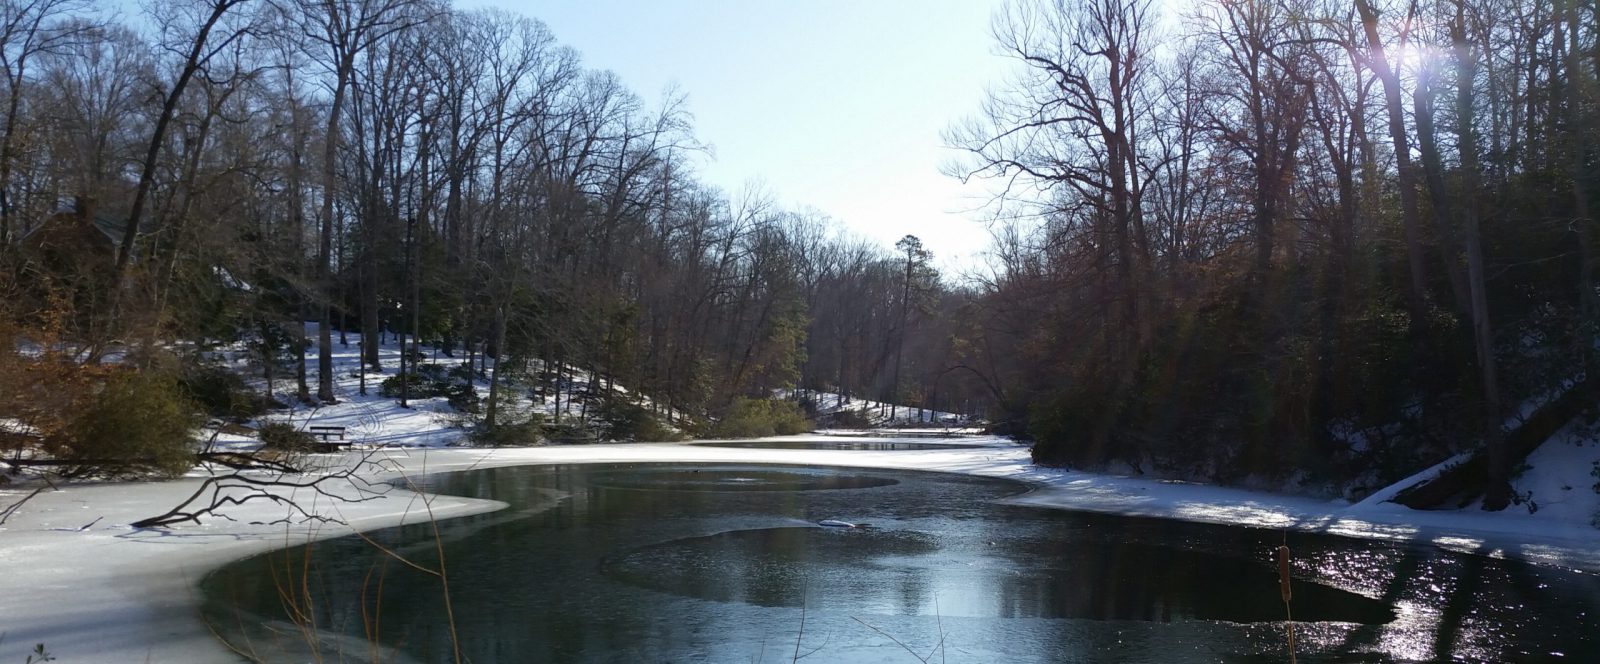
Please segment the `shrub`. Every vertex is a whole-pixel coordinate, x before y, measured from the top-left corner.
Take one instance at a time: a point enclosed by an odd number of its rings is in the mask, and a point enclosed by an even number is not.
[[[110,378],[84,409],[72,415],[64,432],[64,440],[57,440],[51,451],[59,458],[80,463],[68,469],[70,475],[121,475],[151,473],[168,476],[181,475],[195,464],[194,433],[204,422],[204,416],[171,376],[153,371],[121,373]]]
[[[544,436],[552,442],[566,444],[599,442],[600,438],[599,432],[587,424],[582,422],[567,421],[559,424],[550,424],[543,427]]]
[[[831,425],[838,428],[856,429],[869,428],[874,425],[863,410],[855,409],[837,411],[832,416]]]
[[[815,428],[814,423],[808,419],[795,407],[787,402],[771,401],[772,408],[774,432],[778,435],[795,435],[809,432]]]
[[[457,383],[450,386],[443,391],[450,405],[459,412],[476,414],[481,412],[481,400],[475,388],[469,384],[461,384]]]
[[[477,378],[484,378],[485,376],[476,371],[471,365],[464,363],[452,365],[446,372],[447,376],[455,380],[463,382],[470,382]]]
[[[464,419],[473,424],[472,440],[475,444],[491,446],[517,446],[542,444],[545,438],[543,434],[544,414],[536,409],[525,397],[525,391],[518,388],[513,373],[502,374],[500,385],[492,402],[486,394],[481,397],[470,382],[452,382],[457,385],[452,402],[460,412],[468,413]],[[485,426],[490,408],[494,409],[496,426],[492,430]],[[458,366],[448,371],[452,381],[461,374]]]
[[[678,425],[686,439],[708,438],[714,435],[715,422],[702,418],[696,418],[685,416],[679,421]]]
[[[309,433],[298,429],[291,424],[284,422],[273,422],[263,424],[258,431],[258,435],[265,449],[300,452],[311,450],[316,442],[316,438]]]
[[[621,441],[646,442],[669,442],[681,440],[683,435],[666,425],[653,413],[643,406],[621,399],[611,398],[603,401],[596,410],[597,433],[601,439]]]
[[[403,378],[399,374],[386,378],[380,385],[380,395],[390,398],[401,397],[402,387],[408,382],[410,386],[409,397],[415,399],[446,397],[452,407],[461,412],[474,414],[481,413],[481,401],[472,383],[472,370],[464,365],[448,366],[436,363],[420,363]]]
[[[381,396],[388,398],[399,398],[402,394],[403,388],[408,382],[410,387],[409,394],[410,398],[425,398],[436,395],[430,393],[428,381],[422,376],[416,373],[408,373],[403,375],[397,374],[384,379],[380,385],[379,392]]]
[[[755,399],[737,398],[726,413],[712,429],[713,435],[720,437],[760,437],[776,435],[791,435],[805,432],[814,428],[813,423],[805,419],[799,407],[792,402],[766,399]]]
[[[798,398],[797,402],[803,414],[806,418],[816,420],[821,415],[818,397],[813,393],[807,393]]]
[[[544,441],[542,416],[535,414],[525,420],[499,424],[492,428],[480,425],[472,430],[471,439],[476,445],[494,447],[538,445]]]
[[[437,363],[419,363],[412,366],[412,370],[421,377],[431,382],[441,382],[447,380],[447,371],[445,366]]]
[[[190,365],[179,378],[179,384],[186,396],[210,416],[242,421],[256,418],[274,408],[281,408],[282,404],[261,394],[247,385],[242,377],[225,367],[202,365]]]

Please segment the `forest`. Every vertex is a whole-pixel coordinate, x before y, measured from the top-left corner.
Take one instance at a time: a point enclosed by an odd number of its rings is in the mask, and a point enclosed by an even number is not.
[[[1472,469],[1488,510],[1515,500],[1506,481],[1524,454],[1594,403],[1595,225],[1590,210],[1595,175],[1597,28],[1595,3],[1449,0],[1195,3],[1175,33],[1163,31],[1155,2],[1105,1],[1016,4],[995,21],[999,48],[1019,63],[1020,74],[992,94],[981,114],[952,130],[951,139],[969,153],[957,174],[1004,180],[1009,218],[995,238],[996,276],[970,298],[980,364],[1007,388],[1001,407],[1037,439],[1036,460],[1078,465],[1118,464],[1231,482],[1276,478],[1293,483],[1357,486],[1393,481],[1462,451],[1478,451]]]
[[[0,61],[5,75],[0,178],[0,452],[150,458],[150,450],[100,442],[152,412],[182,431],[211,394],[204,351],[230,345],[249,349],[271,401],[332,402],[334,346],[390,335],[418,350],[383,368],[375,344],[362,345],[366,367],[416,374],[428,344],[464,366],[495,360],[489,400],[475,427],[494,432],[500,375],[517,368],[555,385],[564,370],[603,376],[604,399],[629,401],[685,431],[775,394],[827,393],[971,415],[1033,444],[1036,463],[1216,481],[1362,493],[1462,452],[1477,452],[1476,489],[1492,509],[1516,500],[1507,482],[1523,455],[1596,402],[1595,162],[1600,136],[1600,18],[1592,0],[1197,0],[1016,0],[994,16],[995,51],[1014,64],[969,117],[948,119],[949,176],[990,186],[988,263],[965,274],[943,274],[914,234],[887,248],[854,235],[822,211],[785,207],[758,187],[726,192],[696,176],[710,149],[695,133],[688,90],[641,96],[611,72],[592,69],[535,17],[432,0],[191,0],[147,4],[139,15],[116,17],[91,0],[0,0]]]

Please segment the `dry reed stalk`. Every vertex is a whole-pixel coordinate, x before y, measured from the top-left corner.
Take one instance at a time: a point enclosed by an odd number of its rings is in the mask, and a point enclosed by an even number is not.
[[[1280,583],[1280,595],[1285,605],[1287,638],[1290,663],[1295,664],[1296,660],[1295,632],[1291,606],[1292,594],[1290,576],[1290,549],[1285,545],[1280,545],[1276,550]]]

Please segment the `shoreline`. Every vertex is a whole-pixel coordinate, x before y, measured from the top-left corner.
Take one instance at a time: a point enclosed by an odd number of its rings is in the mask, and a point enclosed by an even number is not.
[[[320,513],[339,518],[344,524],[260,525],[284,514],[262,502],[229,512],[236,521],[215,518],[166,530],[134,529],[126,524],[166,509],[193,493],[205,475],[193,475],[173,481],[82,485],[41,493],[0,530],[0,562],[10,573],[0,577],[0,662],[22,661],[37,642],[62,662],[156,661],[170,663],[232,661],[239,657],[226,649],[199,618],[197,585],[206,574],[230,562],[285,546],[426,520],[444,519],[496,511],[507,506],[499,501],[417,493],[397,487],[376,500],[356,503],[312,501]],[[417,448],[380,451],[379,457],[394,463],[395,471],[364,476],[379,482],[479,468],[570,463],[756,463],[919,470],[1011,479],[1031,487],[1002,503],[1394,541],[1412,541],[1466,553],[1511,558],[1593,574],[1600,573],[1600,530],[1584,524],[1549,523],[1516,513],[1418,512],[1390,504],[1355,504],[1179,482],[1110,476],[1032,466],[1027,448],[997,437],[942,438],[952,449],[888,451],[736,448],[674,443],[640,443],[487,449],[463,448]],[[785,440],[860,440],[844,437],[806,434]],[[346,465],[361,456],[360,451],[327,458]]]

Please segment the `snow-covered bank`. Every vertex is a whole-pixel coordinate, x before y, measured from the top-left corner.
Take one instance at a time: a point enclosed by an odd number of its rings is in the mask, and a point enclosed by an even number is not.
[[[960,414],[869,400],[858,397],[851,398],[837,393],[814,390],[799,390],[779,389],[773,391],[776,398],[797,399],[810,403],[820,421],[833,421],[841,415],[858,422],[878,428],[898,426],[934,426],[953,427],[971,424],[971,418]]]
[[[213,518],[201,525],[164,530],[134,529],[126,524],[171,509],[199,488],[203,479],[193,477],[164,482],[80,485],[38,494],[0,532],[0,662],[20,662],[38,642],[62,662],[214,662],[238,659],[223,649],[197,615],[196,583],[210,570],[248,555],[307,541],[428,519],[429,509],[410,491],[392,491],[379,500],[355,503],[318,500],[309,491],[283,492],[286,496],[314,503],[318,511],[350,524],[259,525],[285,516],[284,510],[259,503],[228,511],[234,521]],[[431,501],[432,515],[445,518],[499,509],[503,503],[452,497]],[[24,491],[0,491],[0,504],[19,500]],[[339,492],[354,496],[353,486],[344,485]]]
[[[173,482],[76,486],[38,496],[0,532],[0,633],[0,662],[22,661],[25,652],[40,641],[63,662],[214,662],[230,658],[196,616],[195,584],[208,571],[237,558],[314,538],[349,533],[348,526],[257,526],[247,521],[280,518],[283,513],[260,505],[233,513],[238,522],[216,521],[164,531],[132,530],[127,523],[162,511],[194,492],[199,479],[190,478]],[[1104,476],[1032,466],[1027,449],[998,438],[945,439],[971,447],[917,451],[852,451],[728,448],[678,444],[584,445],[487,450],[467,449],[398,450],[384,453],[406,475],[492,466],[545,463],[634,462],[744,462],[876,467],[960,473],[1015,479],[1034,488],[1009,500],[1019,504],[1385,539],[1421,541],[1462,551],[1519,558],[1600,573],[1600,529],[1533,520],[1524,513],[1416,512],[1393,505],[1355,505],[1174,482]],[[354,504],[323,501],[317,506],[363,530],[427,518],[417,494],[396,490],[378,500]],[[444,496],[430,501],[434,515],[443,518],[497,509],[499,502]]]

